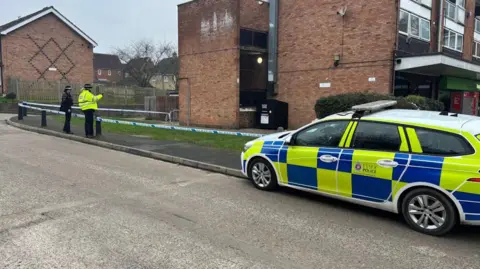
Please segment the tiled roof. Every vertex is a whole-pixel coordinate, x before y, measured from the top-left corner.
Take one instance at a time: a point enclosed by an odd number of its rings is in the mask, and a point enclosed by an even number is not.
[[[117,55],[107,54],[94,53],[93,62],[95,71],[96,70],[101,69],[122,70],[123,66],[118,56]]]
[[[97,43],[79,28],[59,12],[52,6],[48,6],[40,10],[7,23],[0,26],[0,34],[5,35],[12,31],[22,27],[27,24],[31,23],[49,14],[53,14],[79,35],[81,36],[91,44],[94,46],[97,46]]]
[[[40,10],[25,16],[19,18],[13,21],[7,23],[3,25],[0,25],[0,32],[2,31],[10,28],[16,26],[16,25],[28,20],[29,19],[51,8],[54,8],[51,6],[47,7],[46,7]]]

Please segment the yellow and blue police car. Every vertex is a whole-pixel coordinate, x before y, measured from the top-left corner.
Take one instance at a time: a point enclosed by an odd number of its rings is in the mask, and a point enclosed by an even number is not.
[[[480,225],[480,117],[441,112],[395,109],[396,101],[386,100],[354,106],[351,111],[336,114],[317,120],[295,131],[283,132],[265,136],[249,142],[245,146],[241,156],[243,174],[251,179],[256,188],[263,190],[272,190],[280,186],[313,192],[359,204],[401,214],[412,229],[426,234],[439,236],[447,233],[458,224]]]

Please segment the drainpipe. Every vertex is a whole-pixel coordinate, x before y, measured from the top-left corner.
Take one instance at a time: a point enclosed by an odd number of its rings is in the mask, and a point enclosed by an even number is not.
[[[190,126],[191,114],[191,88],[190,79],[187,77],[181,78],[183,77],[177,79],[180,81],[181,80],[186,80],[187,84],[187,104],[186,103],[187,109],[187,126]]]
[[[442,35],[443,31],[444,15],[444,1],[446,0],[440,0],[440,7],[438,25],[438,38],[437,42],[438,52],[441,52],[442,50]]]
[[[3,75],[3,63],[2,58],[3,60],[2,53],[2,36],[0,33],[0,84],[2,91],[2,95],[4,92],[4,88],[5,88],[4,84]]]
[[[269,28],[268,51],[268,96],[271,97],[276,96],[278,93],[277,85],[276,85],[278,73],[277,69],[278,67],[278,60],[277,56],[278,48],[278,12],[279,0],[269,0]]]

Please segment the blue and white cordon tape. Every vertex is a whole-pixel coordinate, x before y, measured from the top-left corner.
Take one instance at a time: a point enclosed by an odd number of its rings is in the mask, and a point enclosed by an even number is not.
[[[247,137],[260,137],[264,136],[263,134],[247,133],[216,130],[196,128],[183,127],[166,125],[152,124],[137,122],[110,119],[98,117],[97,116],[96,120],[101,122],[118,124],[135,126],[155,128],[169,130],[186,131],[202,133],[207,133],[225,135],[229,135]],[[32,105],[39,105],[47,107],[60,107],[57,105],[30,103],[24,102],[19,104],[19,106],[34,110],[43,111],[54,114],[65,115],[65,112],[53,110],[31,106]],[[81,114],[73,113],[72,114],[73,117],[84,118],[85,116]],[[136,110],[132,110],[132,111],[141,113],[141,111]],[[152,113],[149,111],[144,111],[147,113]],[[104,111],[109,111],[104,108],[103,112]],[[122,111],[121,109],[118,111]]]

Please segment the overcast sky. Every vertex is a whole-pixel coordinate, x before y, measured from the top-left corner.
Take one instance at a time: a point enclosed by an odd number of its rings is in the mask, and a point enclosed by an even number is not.
[[[114,48],[123,46],[133,41],[144,38],[151,39],[157,42],[168,41],[177,46],[177,4],[188,2],[187,0],[0,0],[0,26],[19,17],[27,15],[48,6],[53,6],[61,13],[86,33],[100,45],[94,51],[106,53],[112,52]]]

